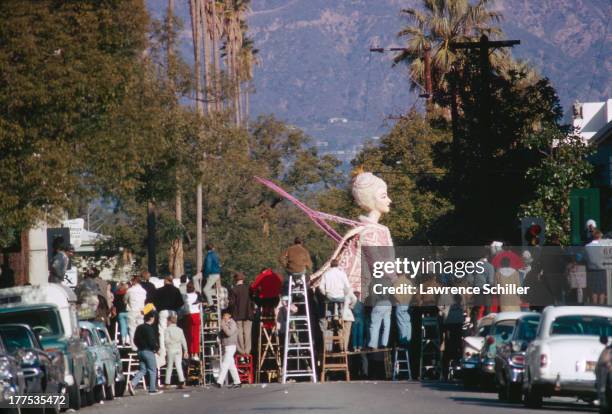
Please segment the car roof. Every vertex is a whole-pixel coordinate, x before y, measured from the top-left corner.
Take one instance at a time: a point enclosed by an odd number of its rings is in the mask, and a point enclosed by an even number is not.
[[[478,326],[482,326],[486,324],[492,324],[497,314],[495,313],[491,313],[484,316],[479,320],[478,321]]]
[[[92,330],[96,328],[94,324],[88,321],[85,321],[81,320],[77,323],[79,323],[79,327],[90,329]]]
[[[599,316],[612,317],[612,307],[606,306],[547,306],[543,312],[543,316],[548,317],[554,317],[568,315],[586,315]]]
[[[541,318],[541,314],[537,312],[527,312],[519,318],[517,319],[522,320],[529,318],[536,318],[540,319]]]
[[[52,303],[30,304],[17,303],[15,304],[0,307],[0,313],[9,313],[17,311],[23,311],[39,309],[50,309],[55,308],[58,306]]]
[[[29,325],[16,323],[10,323],[6,324],[0,324],[0,329],[5,328],[13,328],[17,327],[25,329],[29,331],[31,331],[31,329]]]
[[[515,320],[519,318],[524,315],[525,315],[525,312],[499,312],[501,313],[497,313],[494,319],[494,323],[505,320]]]

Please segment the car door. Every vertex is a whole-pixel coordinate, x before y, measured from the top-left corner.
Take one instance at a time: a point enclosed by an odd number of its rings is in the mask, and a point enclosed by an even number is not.
[[[95,330],[97,336],[100,343],[100,356],[103,361],[104,367],[108,376],[109,384],[115,380],[115,373],[116,369],[115,362],[115,356],[113,350],[113,345],[107,332],[105,328],[100,326],[96,326]]]
[[[52,394],[59,393],[62,387],[64,371],[64,365],[63,356],[58,352],[52,352],[50,353],[44,350],[35,334],[31,331],[29,331],[31,341],[34,346],[33,348],[38,356],[41,363],[44,366],[46,383],[43,393]]]

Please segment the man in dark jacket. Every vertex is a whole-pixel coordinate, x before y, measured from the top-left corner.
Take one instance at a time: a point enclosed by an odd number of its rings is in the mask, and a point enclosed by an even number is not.
[[[156,289],[155,285],[149,280],[151,276],[150,272],[144,270],[141,274],[140,283],[141,285],[145,290],[147,292],[146,303],[150,303],[153,302],[153,297],[155,293]]]
[[[238,330],[238,334],[237,349],[239,354],[246,355],[250,354],[251,350],[251,339],[253,312],[253,305],[250,298],[248,286],[244,284],[245,276],[242,272],[236,272],[234,276],[235,285],[230,294],[229,303],[230,310],[237,324]]]
[[[149,383],[149,394],[154,395],[163,393],[157,390],[157,367],[155,354],[159,348],[159,344],[155,330],[153,326],[155,319],[155,312],[150,312],[144,316],[144,323],[137,327],[134,336],[134,343],[138,349],[139,365],[139,370],[128,384],[129,394],[134,395],[134,390],[144,375],[148,373]]]
[[[169,314],[172,312],[178,313],[184,305],[184,301],[180,290],[176,287],[174,285],[172,276],[166,276],[164,280],[164,286],[163,286],[156,290],[152,298],[152,301],[159,315],[158,321],[159,321],[158,327],[160,348],[160,357],[162,361],[165,360],[166,356],[164,334],[167,327],[167,322]]]

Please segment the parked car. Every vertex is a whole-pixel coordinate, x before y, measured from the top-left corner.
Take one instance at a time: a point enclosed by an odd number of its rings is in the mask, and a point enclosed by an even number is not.
[[[475,330],[474,335],[464,337],[461,364],[461,371],[464,387],[471,387],[477,385],[479,381],[480,357],[480,350],[482,349],[486,337],[489,333],[496,314],[492,313],[485,316],[478,321]]]
[[[78,410],[82,406],[83,397],[93,394],[93,387],[89,375],[90,367],[86,350],[79,337],[79,330],[76,313],[76,297],[70,289],[58,284],[49,284],[45,286],[23,286],[4,289],[0,289],[0,324],[27,324],[37,336],[44,350],[60,352],[64,355],[64,381],[67,390],[69,407]]]
[[[122,372],[122,365],[120,356],[116,346],[111,340],[106,328],[103,324],[98,322],[80,321],[81,337],[87,344],[87,351],[94,360],[96,385],[94,389],[95,400],[100,401],[104,399],[110,400],[114,399],[118,384],[122,395],[125,388],[125,379]]]
[[[602,414],[612,414],[612,344],[607,336],[602,336],[600,339],[601,343],[606,346],[600,355],[597,363],[595,372],[596,376],[596,382],[597,398],[600,403],[599,407]]]
[[[595,370],[598,359],[604,347],[599,337],[612,335],[612,308],[592,306],[566,306],[554,307],[550,306],[544,309],[535,340],[529,346],[526,353],[526,370],[523,385],[524,402],[526,406],[536,408],[542,406],[543,398],[556,395],[577,397],[587,402],[591,402],[596,399]]]
[[[0,403],[6,403],[12,396],[19,395],[23,395],[25,391],[25,381],[18,360],[8,352],[1,339],[0,340]],[[16,408],[14,409],[2,409],[11,414],[18,414],[20,410]]]
[[[62,353],[57,351],[48,352],[43,350],[36,336],[28,325],[21,324],[5,324],[0,326],[0,336],[8,352],[19,361],[25,384],[25,394],[35,393],[60,394],[64,393],[64,359]],[[60,407],[56,406],[55,413],[59,412]]]
[[[509,338],[513,333],[516,320],[525,314],[522,312],[501,312],[496,314],[489,333],[486,337],[482,348],[480,351],[480,384],[482,389],[493,389],[495,386],[495,362],[497,346],[503,343],[505,338]]]
[[[497,345],[496,349],[495,366],[495,372],[496,384],[499,399],[503,401],[520,402],[522,397],[522,386],[524,369],[525,355],[528,346],[535,338],[540,319],[540,314],[536,313],[526,313],[519,317],[516,321],[515,327],[511,336],[504,331],[501,336],[502,343]]]

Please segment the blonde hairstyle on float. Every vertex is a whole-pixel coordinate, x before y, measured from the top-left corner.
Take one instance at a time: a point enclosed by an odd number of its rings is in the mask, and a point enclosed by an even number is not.
[[[374,209],[376,191],[381,188],[387,189],[386,183],[380,178],[369,172],[364,172],[363,167],[359,166],[352,173],[352,195],[358,205],[363,209],[369,212]]]

